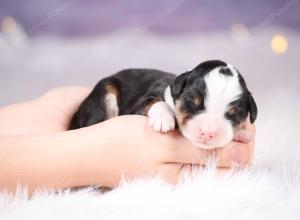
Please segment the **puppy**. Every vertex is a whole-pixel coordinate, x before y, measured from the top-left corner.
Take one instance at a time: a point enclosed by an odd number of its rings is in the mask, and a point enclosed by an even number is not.
[[[152,69],[130,69],[121,71],[109,77],[100,80],[91,93],[83,102],[71,120],[70,129],[75,129],[95,124],[119,115],[136,114],[148,116],[150,125],[155,131],[162,132],[167,132],[177,127],[185,138],[197,146],[208,149],[224,146],[234,139],[245,138],[249,136],[241,127],[250,114],[250,122],[253,124],[257,116],[257,106],[251,94],[247,88],[245,81],[236,68],[231,65],[218,60],[212,60],[201,63],[193,69],[177,76],[166,72]]]

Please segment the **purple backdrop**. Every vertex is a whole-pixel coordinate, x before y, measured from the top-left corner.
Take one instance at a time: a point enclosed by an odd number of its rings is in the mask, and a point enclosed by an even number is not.
[[[117,0],[113,1],[107,0],[90,0],[86,1],[82,0],[46,0],[42,1],[32,0],[21,1],[17,0],[1,0],[0,5],[0,20],[8,16],[12,16],[24,26],[26,32],[35,35],[43,33],[67,36],[90,35],[99,34],[127,27],[135,27],[143,29],[147,29],[162,33],[177,33],[203,31],[221,29],[227,29],[234,23],[239,22],[251,27],[259,25],[265,22],[276,25],[285,26],[296,29],[300,29],[300,0],[267,0],[263,1],[257,0],[246,1],[230,0],[164,0],[147,1],[135,0]]]

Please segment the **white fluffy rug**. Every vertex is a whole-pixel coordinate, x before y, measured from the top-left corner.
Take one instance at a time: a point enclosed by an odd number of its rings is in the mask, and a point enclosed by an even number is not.
[[[299,176],[290,176],[286,173],[273,171],[265,169],[255,169],[234,174],[218,175],[213,170],[198,170],[193,179],[186,180],[176,188],[164,183],[158,179],[143,179],[130,183],[126,183],[111,192],[100,194],[92,190],[84,190],[76,193],[64,192],[57,195],[49,193],[37,193],[29,201],[24,194],[20,193],[14,198],[3,195],[0,197],[1,219],[73,219],[126,219],[130,220],[151,219],[237,219],[300,219],[300,185]]]
[[[299,34],[285,30],[291,46],[286,54],[281,56],[274,55],[269,48],[269,42],[272,36],[278,32],[275,28],[252,36],[243,43],[234,41],[225,33],[191,35],[175,37],[161,37],[146,33],[135,33],[134,37],[126,32],[117,33],[96,39],[76,40],[69,41],[45,38],[36,39],[29,42],[8,42],[4,35],[0,40],[0,86],[4,92],[0,94],[2,105],[15,101],[27,99],[38,95],[54,86],[74,84],[94,84],[97,79],[122,68],[133,67],[154,67],[176,72],[180,72],[205,59],[220,58],[235,64],[245,76],[256,97],[259,109],[257,125],[257,142],[252,169],[220,175],[216,173],[213,167],[202,170],[195,170],[193,178],[185,178],[178,187],[170,186],[158,179],[140,179],[130,183],[125,183],[112,191],[102,194],[91,189],[74,192],[65,191],[58,194],[46,192],[38,192],[30,199],[26,198],[26,193],[20,190],[14,198],[0,193],[0,219],[52,219],[131,219],[250,219],[300,219],[300,146],[298,137],[300,121],[299,84],[299,75],[296,70],[299,66]]]

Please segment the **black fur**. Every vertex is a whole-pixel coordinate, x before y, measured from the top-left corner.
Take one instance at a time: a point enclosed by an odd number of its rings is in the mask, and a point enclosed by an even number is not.
[[[166,87],[175,79],[175,75],[165,72],[153,69],[128,69],[119,72],[109,77],[100,80],[91,93],[80,106],[78,111],[76,112],[71,121],[70,129],[75,129],[92,125],[106,120],[107,113],[105,107],[104,99],[107,92],[105,89],[105,85],[112,85],[118,89],[119,94],[118,99],[119,115],[142,114],[144,109],[148,104],[157,100],[163,100],[163,94]]]
[[[216,68],[219,67],[224,67],[222,66],[226,67],[228,65],[224,62],[219,60],[208,60],[210,61],[207,61],[200,63],[196,68],[195,67],[193,71],[202,74],[200,75],[204,75]]]

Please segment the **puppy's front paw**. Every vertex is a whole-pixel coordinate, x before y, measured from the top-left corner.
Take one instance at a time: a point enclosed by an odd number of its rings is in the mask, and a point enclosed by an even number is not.
[[[158,102],[154,104],[153,104],[149,110],[148,113],[149,121],[149,125],[156,131],[163,132],[167,132],[175,129],[175,120],[173,112],[171,111],[165,102]]]
[[[174,130],[175,126],[175,122],[174,117],[167,114],[163,115],[149,116],[149,124],[153,129],[154,130],[160,132],[167,132],[173,130]]]
[[[247,143],[251,142],[253,138],[252,134],[248,131],[244,129],[241,129],[235,132],[233,140],[236,141],[240,142]]]

